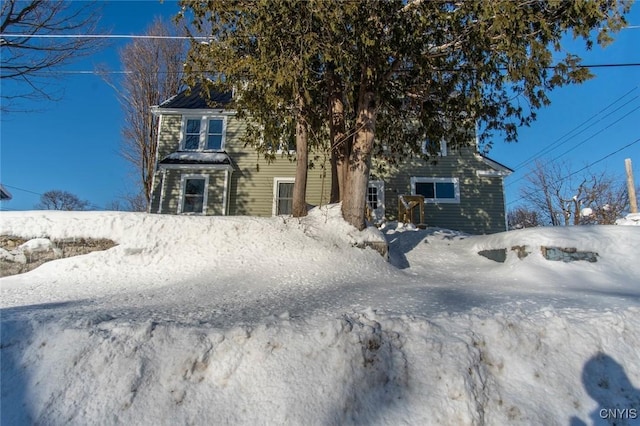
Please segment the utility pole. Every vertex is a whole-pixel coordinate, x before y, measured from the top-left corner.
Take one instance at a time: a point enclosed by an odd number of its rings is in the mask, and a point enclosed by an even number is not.
[[[638,209],[636,196],[634,180],[633,176],[632,163],[630,158],[625,159],[625,164],[627,180],[628,192],[629,196],[630,210],[631,213],[638,213]]]

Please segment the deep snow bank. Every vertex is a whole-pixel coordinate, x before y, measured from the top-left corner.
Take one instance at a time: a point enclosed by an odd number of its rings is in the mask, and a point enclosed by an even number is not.
[[[186,327],[163,323],[129,323],[125,320],[105,318],[102,322],[61,327],[58,323],[23,325],[3,323],[3,424],[267,424],[420,424],[431,425],[510,424],[569,424],[579,418],[589,424],[605,408],[632,409],[640,405],[638,347],[640,340],[640,309],[618,312],[566,312],[549,309],[526,313],[515,309],[512,313],[478,311],[458,316],[419,317],[378,315],[371,311],[347,314],[332,320],[274,318],[254,327],[212,328],[205,324]]]
[[[335,208],[314,211],[304,220],[176,217],[114,213],[9,213],[0,217],[0,232],[23,236],[110,238],[120,244],[105,252],[51,262],[29,273],[0,280],[1,302],[2,424],[405,424],[599,424],[602,409],[630,410],[640,408],[640,294],[637,255],[640,228],[596,227],[557,231],[545,229],[475,238],[448,230],[385,229],[391,248],[389,265],[375,252],[352,247],[365,237],[339,219]],[[515,245],[572,245],[600,252],[599,262],[549,262],[537,254],[499,264],[477,255],[478,250]],[[638,422],[628,416],[617,424]]]

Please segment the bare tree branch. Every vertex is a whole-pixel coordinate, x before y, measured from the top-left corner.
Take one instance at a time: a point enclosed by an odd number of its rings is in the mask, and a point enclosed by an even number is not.
[[[181,85],[183,64],[187,49],[186,41],[168,37],[175,34],[177,29],[160,20],[156,20],[146,31],[145,35],[168,36],[160,39],[144,38],[136,39],[121,50],[120,57],[125,73],[121,82],[110,81],[108,72],[103,72],[103,78],[116,92],[125,115],[125,122],[122,132],[123,140],[120,150],[121,156],[133,166],[136,172],[136,181],[140,183],[140,191],[144,196],[144,200],[147,204],[150,200],[152,180],[154,172],[158,132],[158,119],[152,115],[151,108],[179,92]],[[127,200],[136,209],[140,209],[139,202],[133,203]]]
[[[87,200],[82,200],[75,195],[66,191],[56,190],[51,190],[46,192],[41,196],[40,201],[35,207],[39,209],[56,210],[64,210],[68,211],[77,210],[85,210],[91,205]]]
[[[1,94],[2,104],[0,110],[5,112],[17,109],[14,101],[22,99],[36,99],[55,100],[59,98],[58,90],[51,84],[51,75],[43,76],[41,72],[45,70],[53,70],[83,56],[91,54],[104,42],[98,39],[77,37],[71,38],[59,38],[31,37],[35,35],[50,35],[71,34],[79,32],[90,34],[94,32],[99,18],[94,3],[71,2],[63,0],[33,0],[29,1],[11,0],[3,0],[0,12],[0,50],[2,57],[0,64],[0,81],[7,82],[12,80],[15,84],[4,86]]]
[[[565,225],[602,224],[613,224],[617,218],[621,218],[628,205],[628,196],[623,182],[618,181],[613,177],[604,172],[596,174],[587,170],[576,180],[569,179],[576,173],[570,173],[570,165],[539,161],[533,166],[533,170],[527,178],[528,183],[521,189],[522,196],[538,214],[540,218],[554,226]]]

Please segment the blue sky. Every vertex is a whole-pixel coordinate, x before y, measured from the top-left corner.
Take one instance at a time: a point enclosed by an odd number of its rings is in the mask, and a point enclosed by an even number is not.
[[[45,104],[39,102],[33,105],[39,112],[3,114],[0,120],[0,181],[12,192],[13,200],[2,203],[2,210],[30,210],[37,204],[42,193],[52,189],[67,190],[101,209],[119,197],[134,190],[135,181],[128,164],[118,154],[121,139],[122,113],[114,92],[99,76],[92,74],[70,74],[63,77],[58,83],[65,91],[61,101]],[[562,88],[550,94],[552,105],[538,112],[538,119],[531,127],[520,129],[520,142],[507,144],[496,139],[489,157],[516,170],[506,181],[508,208],[515,207],[519,198],[519,188],[528,169],[527,162],[541,151],[561,144],[558,148],[538,157],[545,161],[569,161],[575,170],[595,162],[593,171],[606,170],[624,180],[624,158],[632,158],[636,183],[640,184],[640,141],[621,151],[620,149],[640,138],[640,66],[593,68],[595,78],[581,85]],[[172,17],[178,11],[175,1],[102,1],[102,28],[113,34],[142,34],[156,16]],[[640,63],[640,6],[636,4],[628,17],[629,24],[637,28],[624,29],[616,37],[616,41],[605,49],[597,47],[586,53],[581,44],[568,41],[567,46],[583,57],[586,64]],[[121,69],[117,52],[131,39],[116,39],[94,55],[67,66],[68,70],[93,70],[102,63],[115,70]],[[6,90],[10,83],[3,82],[0,90]]]

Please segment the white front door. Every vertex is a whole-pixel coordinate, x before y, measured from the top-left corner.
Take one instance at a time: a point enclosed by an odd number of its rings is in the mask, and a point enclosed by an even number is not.
[[[384,220],[385,212],[384,182],[381,180],[370,180],[368,186],[367,199],[367,203],[371,213],[372,221],[377,224],[382,222]]]

